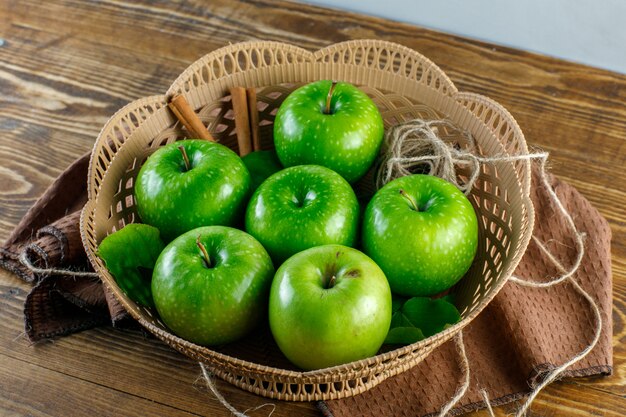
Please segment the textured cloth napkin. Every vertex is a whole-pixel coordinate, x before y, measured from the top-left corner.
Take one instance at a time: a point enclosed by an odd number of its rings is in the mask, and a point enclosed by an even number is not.
[[[470,366],[471,386],[452,414],[470,411],[485,406],[479,390],[484,389],[495,406],[524,396],[552,369],[584,349],[592,339],[594,331],[594,316],[589,304],[567,283],[544,289],[521,287],[509,281],[484,312],[464,329],[465,345]],[[0,250],[0,266],[35,284],[26,300],[24,310],[27,336],[34,341],[55,337],[109,323],[119,326],[132,324],[123,309],[96,278],[33,274],[19,262],[19,256],[25,249],[34,265],[43,268],[68,268],[91,271],[80,240],[79,223],[80,209],[86,200],[86,183],[89,155],[85,155],[65,170],[29,211]],[[318,403],[323,413],[334,416],[418,416],[434,413],[453,396],[460,383],[462,374],[454,343],[450,341],[437,349],[420,364],[408,371],[387,380],[365,393],[345,399]],[[611,233],[607,221],[573,187],[551,176],[550,182],[567,210],[571,213],[578,229],[587,233],[585,256],[575,278],[599,304],[604,327],[599,342],[589,355],[566,372],[567,376],[610,374],[612,370],[612,292],[610,250]],[[532,198],[536,213],[534,236],[567,268],[576,256],[572,232],[549,198],[545,189],[539,185],[534,171]],[[559,275],[558,271],[532,241],[514,275],[527,280],[544,281]]]
[[[66,169],[53,183],[29,210],[0,249],[0,267],[12,272],[25,281],[35,284],[25,300],[24,311],[26,334],[32,342],[52,338],[110,323],[119,327],[136,327],[122,307],[97,278],[79,277],[51,274],[35,274],[18,260],[24,250],[32,264],[39,268],[53,268],[92,271],[82,245],[79,226],[80,211],[87,200],[87,172],[90,154],[85,154]]]

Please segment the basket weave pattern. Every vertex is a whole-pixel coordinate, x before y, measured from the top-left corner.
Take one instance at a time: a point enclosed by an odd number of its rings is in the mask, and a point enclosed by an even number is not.
[[[195,345],[172,334],[152,310],[138,306],[125,296],[96,253],[99,242],[107,235],[129,223],[138,221],[133,190],[135,179],[143,161],[159,146],[186,138],[188,134],[167,108],[167,98],[182,93],[204,123],[219,142],[237,151],[233,112],[228,91],[233,86],[254,87],[257,91],[262,148],[272,148],[272,125],[277,109],[288,94],[302,84],[321,79],[332,79],[350,82],[358,86],[372,98],[380,110],[386,127],[415,118],[428,120],[446,118],[472,134],[482,155],[501,156],[528,153],[524,137],[512,116],[496,102],[478,95],[459,92],[446,75],[425,57],[400,45],[379,41],[348,41],[312,53],[294,46],[272,42],[254,42],[231,45],[204,56],[182,73],[165,95],[144,98],[131,103],[120,110],[107,122],[96,141],[90,166],[88,190],[89,200],[80,219],[83,243],[92,264],[103,280],[133,317],[152,333],[186,355],[206,364],[212,372],[237,386],[257,394],[278,399],[304,401],[341,398],[361,393],[388,378],[412,367],[469,323],[492,299],[510,276],[524,253],[532,232],[533,211],[529,196],[530,168],[528,161],[504,162],[483,165],[470,199],[479,217],[479,243],[477,256],[469,272],[452,290],[462,317],[461,322],[428,339],[396,349],[382,352],[374,357],[327,369],[305,372],[294,369],[279,352],[267,329],[262,329],[240,342],[215,349]],[[358,193],[374,192],[371,173],[356,186]],[[441,131],[441,137],[464,146],[465,138],[456,132]]]

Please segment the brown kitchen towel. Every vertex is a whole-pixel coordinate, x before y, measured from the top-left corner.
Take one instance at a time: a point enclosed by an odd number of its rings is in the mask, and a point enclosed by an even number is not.
[[[486,407],[480,390],[485,390],[493,406],[503,404],[528,395],[532,387],[536,386],[549,371],[585,349],[593,338],[595,326],[594,314],[588,302],[567,282],[548,288],[535,288],[525,287],[509,282],[479,316],[463,331],[471,378],[469,390],[450,414],[455,415]],[[340,417],[347,416],[421,416],[437,413],[454,395],[460,384],[462,373],[453,340],[449,341],[411,370],[387,380],[365,393],[350,398],[319,403],[321,410],[328,416]],[[597,302],[601,312],[603,327],[599,342],[585,358],[570,368],[563,376],[609,375],[612,371],[612,285],[610,247],[611,233],[608,223],[575,188],[550,175],[550,182],[559,198],[572,217],[578,230],[586,233],[584,259],[574,278]],[[533,199],[536,215],[533,237],[542,242],[566,269],[572,265],[577,255],[572,231],[538,180],[538,169],[533,174]],[[547,258],[532,239],[529,247],[514,275],[525,280],[547,281],[562,274]]]
[[[553,367],[562,363],[585,347],[593,336],[593,315],[587,302],[566,283],[547,289],[526,288],[509,282],[482,314],[463,331],[471,373],[471,388],[453,412],[459,413],[483,407],[480,389],[485,389],[493,404],[501,404],[523,396]],[[58,336],[106,323],[118,323],[125,315],[117,302],[105,292],[99,281],[86,277],[79,278],[56,275],[40,276],[23,267],[17,258],[26,247],[33,263],[40,267],[89,269],[80,241],[77,211],[85,200],[88,156],[84,156],[65,171],[29,211],[0,251],[0,266],[14,272],[25,280],[37,283],[25,301],[26,331],[32,341]],[[453,342],[448,342],[413,369],[389,379],[366,393],[346,399],[319,403],[323,412],[336,416],[418,416],[434,413],[453,396],[462,375]],[[553,186],[580,230],[587,233],[585,257],[575,278],[597,301],[602,313],[603,329],[599,342],[590,354],[565,374],[571,376],[610,374],[612,370],[612,352],[610,230],[606,220],[571,186],[551,177]],[[536,213],[534,236],[542,242],[566,268],[576,256],[571,231],[534,177],[533,197]],[[528,280],[546,280],[560,274],[532,241],[515,275]]]
[[[111,322],[117,326],[129,325],[128,317],[123,308],[104,288],[100,281],[96,278],[34,273],[20,262],[19,257],[25,250],[31,263],[40,268],[55,268],[79,270],[91,270],[81,240],[79,226],[80,211],[87,200],[87,172],[90,156],[88,152],[67,168],[53,183],[29,210],[0,249],[0,267],[12,272],[25,281],[35,284],[25,301],[24,312],[26,333],[31,341],[53,338]]]

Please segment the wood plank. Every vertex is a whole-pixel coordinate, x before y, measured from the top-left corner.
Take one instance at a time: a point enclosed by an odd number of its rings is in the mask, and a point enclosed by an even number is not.
[[[588,386],[579,385],[575,382],[567,381],[560,381],[550,385],[536,398],[527,414],[528,417],[570,416],[608,416],[621,417],[625,408],[625,401],[623,397],[615,394],[601,391]],[[496,417],[506,417],[514,415],[522,404],[519,400],[499,407],[492,407]],[[485,409],[467,414],[475,417],[490,417],[489,411]]]
[[[15,372],[45,372],[31,370],[31,365],[59,374],[53,378],[60,378],[64,375],[73,380],[89,382],[116,392],[124,393],[136,398],[166,405],[193,415],[230,415],[208,390],[200,378],[201,374],[198,364],[175,351],[156,339],[139,331],[122,331],[109,328],[94,329],[54,341],[31,345],[24,336],[23,329],[22,305],[29,287],[4,271],[0,271],[0,351],[6,362],[11,362]],[[243,391],[221,380],[215,380],[218,390],[228,399],[236,399],[236,405],[241,411],[267,403],[278,403]],[[318,413],[310,403],[279,403],[274,416],[300,415],[317,417]],[[75,401],[79,401],[89,390],[82,389],[65,392]],[[34,391],[32,398],[45,404],[47,400]],[[63,415],[61,408],[55,415]],[[3,368],[0,364],[0,375]]]
[[[123,409],[123,415],[130,417],[134,416],[141,417],[148,415],[179,417],[196,415],[158,402],[154,402],[122,392],[106,388],[89,381],[71,377],[65,374],[26,362],[19,361],[0,353],[0,372],[3,376],[0,380],[0,402],[4,416],[33,416],[94,415],[118,415]]]
[[[622,417],[625,403],[623,396],[608,394],[595,390],[590,390],[586,387],[578,386],[575,382],[566,381],[554,383],[545,389],[533,403],[527,415],[529,417],[574,416],[584,417],[589,416]],[[494,408],[494,414],[498,417],[504,417],[512,415],[520,406],[521,402],[516,402]],[[474,417],[489,417],[489,413],[485,409],[481,411],[467,414]],[[585,398],[585,402],[580,401],[581,396]]]

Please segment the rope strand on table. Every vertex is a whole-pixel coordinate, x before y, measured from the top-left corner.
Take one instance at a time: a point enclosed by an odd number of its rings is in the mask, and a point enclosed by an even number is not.
[[[470,385],[470,375],[469,362],[465,350],[465,346],[463,340],[463,333],[461,329],[455,336],[455,346],[461,360],[460,366],[462,374],[463,381],[461,385],[457,390],[454,396],[440,411],[438,417],[445,417],[448,413],[463,397],[467,391]]]
[[[242,412],[239,411],[232,406],[219,391],[215,385],[213,381],[212,376],[203,363],[199,362],[203,377],[207,385],[207,386],[220,403],[234,415],[237,417],[249,417],[246,413],[249,411],[254,411],[263,407],[268,406],[273,406],[267,417],[271,417],[276,408],[275,404],[269,403],[265,403],[260,405],[256,407],[250,408]]]
[[[487,393],[485,389],[481,389],[480,392],[483,397],[488,412],[490,417],[495,417],[495,415],[491,404]]]

